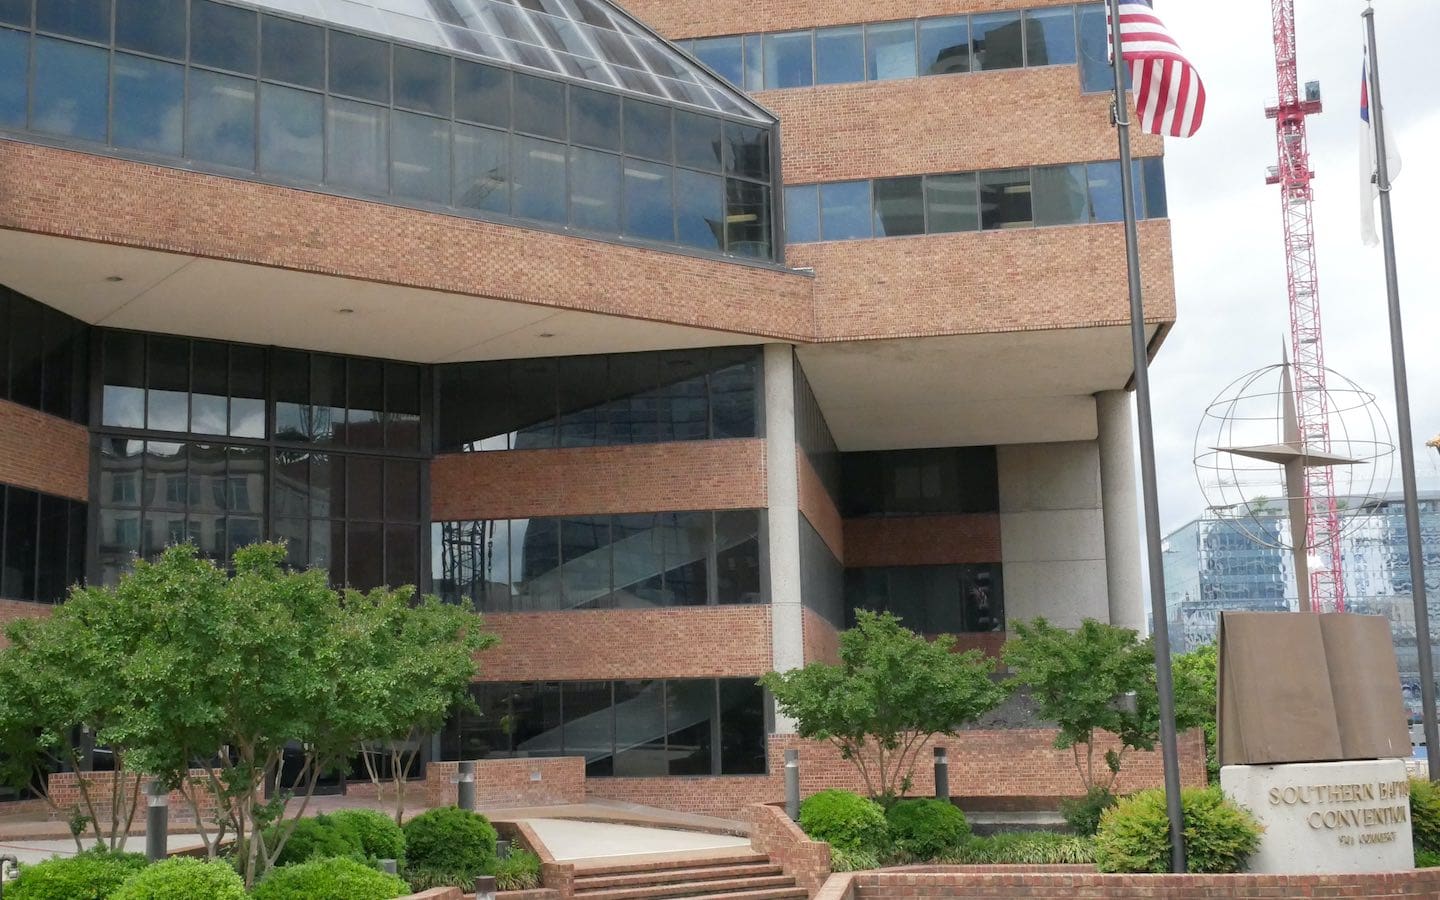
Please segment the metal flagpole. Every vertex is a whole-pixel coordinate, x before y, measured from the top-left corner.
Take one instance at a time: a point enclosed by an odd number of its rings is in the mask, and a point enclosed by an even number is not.
[[[1129,120],[1120,37],[1119,0],[1108,0],[1111,34],[1112,64],[1115,84],[1112,114],[1118,135],[1129,289],[1131,335],[1139,437],[1157,688],[1159,697],[1160,738],[1171,841],[1171,870],[1177,874],[1187,871],[1171,660],[1166,614],[1151,400],[1148,376],[1148,350],[1145,328],[1129,130]]]
[[[1377,177],[1388,302],[1394,384],[1397,408],[1397,426],[1404,496],[1404,502],[1422,701],[1422,718],[1426,742],[1429,780],[1440,779],[1440,733],[1436,717],[1436,694],[1428,613],[1406,366],[1393,229],[1389,176],[1373,7],[1362,12],[1367,31],[1370,111],[1376,147]]]

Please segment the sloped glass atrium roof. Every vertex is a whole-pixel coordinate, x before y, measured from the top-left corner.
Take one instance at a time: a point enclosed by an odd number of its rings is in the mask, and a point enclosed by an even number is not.
[[[676,103],[681,103],[762,122],[774,121],[764,111],[721,80],[708,73],[617,8],[599,0],[245,0],[261,8],[295,14],[346,27],[567,76]]]

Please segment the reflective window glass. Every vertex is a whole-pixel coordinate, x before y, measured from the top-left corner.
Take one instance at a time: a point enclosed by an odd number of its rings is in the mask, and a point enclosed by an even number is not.
[[[1051,9],[1027,10],[1025,14],[1026,65],[1033,66],[1072,64],[1076,63],[1076,39],[1074,10],[1069,7],[1059,7]]]
[[[147,404],[146,427],[152,430],[184,432],[188,423],[189,364],[189,342],[183,339],[151,335],[147,340]]]
[[[187,156],[193,159],[245,169],[253,169],[255,152],[255,84],[253,80],[193,69],[190,74],[187,125]]]
[[[719,723],[715,708],[715,681],[708,679],[668,680],[666,687],[668,773],[672,776],[710,775],[714,766],[713,756],[716,749]]]
[[[621,160],[617,155],[573,146],[570,150],[570,202],[571,224],[579,228],[618,234],[620,226]]]
[[[444,55],[395,44],[393,61],[394,73],[394,105],[419,111],[449,116],[451,107],[451,59]]]
[[[456,123],[454,127],[454,170],[453,205],[462,208],[504,213],[509,211],[509,168],[508,133]]]
[[[633,236],[662,241],[675,240],[671,179],[672,171],[669,167],[635,160],[626,160],[624,170],[625,233]]]
[[[717,602],[721,604],[736,603],[759,603],[764,601],[760,563],[759,530],[759,512],[754,510],[719,511],[715,515],[715,534],[717,561]]]
[[[675,145],[676,161],[678,165],[709,171],[720,171],[722,159],[721,121],[715,118],[677,109],[675,116]]]
[[[186,0],[117,0],[115,12],[115,40],[117,47],[180,60],[186,57]]]
[[[732,254],[760,258],[770,257],[771,248],[770,230],[771,226],[769,187],[751,182],[731,178],[726,180],[726,250]]]
[[[112,141],[116,146],[177,156],[183,153],[183,113],[185,74],[183,66],[116,52],[113,65],[114,81]]]
[[[989,229],[1016,227],[1032,225],[1030,174],[1028,168],[978,173],[982,228]]]
[[[571,139],[573,143],[610,150],[620,150],[620,96],[613,94],[572,86],[569,91]]]
[[[1120,174],[1120,165],[1118,161],[1090,163],[1086,167],[1089,184],[1090,200],[1095,222],[1118,222],[1124,219],[1124,205]]]
[[[1097,92],[1113,90],[1114,84],[1109,54],[1109,40],[1104,7],[1099,5],[1085,5],[1077,8],[1078,49],[1082,92]]]
[[[855,181],[819,185],[821,240],[839,240],[872,237],[871,205],[871,187],[869,181]]]
[[[662,441],[702,440],[708,436],[708,404],[706,383],[707,353],[702,350],[680,350],[660,353],[658,361],[659,385],[654,395],[657,412],[657,438]]]
[[[566,200],[566,148],[563,144],[516,135],[512,142],[511,176],[513,180],[512,211],[514,215],[544,221],[564,223],[567,219]]]
[[[561,685],[563,707],[565,716],[564,743],[566,755],[577,755],[585,758],[587,778],[606,776],[613,773],[614,734],[614,711],[612,703],[610,682],[572,682]]]
[[[933,233],[959,232],[979,230],[980,222],[976,178],[973,173],[925,176],[925,198],[928,232]]]
[[[229,434],[239,437],[256,438],[266,438],[266,409],[265,392],[266,352],[263,348],[239,345],[230,345],[230,391]]]
[[[973,40],[973,70],[980,71],[1022,67],[1024,63],[1024,51],[1022,18],[1019,10],[974,16],[972,20]]]
[[[1085,165],[1063,165],[1057,166],[1036,167],[1033,172],[1034,206],[1035,224],[1041,226],[1086,223],[1090,221],[1090,203],[1087,195]]]
[[[925,230],[924,202],[921,176],[904,177],[874,180],[874,236],[898,236],[922,234]]]
[[[324,106],[322,94],[271,84],[261,84],[259,139],[260,171],[314,183],[322,181],[324,164],[323,151]]]
[[[720,736],[720,775],[762,775],[767,772],[765,706],[763,689],[751,679],[719,679]]]
[[[919,72],[923,75],[961,73],[970,71],[969,19],[965,15],[945,18],[924,19],[919,22]]]
[[[672,158],[671,112],[669,108],[646,102],[626,98],[624,102],[624,147],[626,154],[668,162]]]
[[[390,98],[389,45],[381,41],[335,30],[329,30],[329,88],[332,92],[388,104]]]
[[[693,54],[702,62],[731,84],[737,87],[743,86],[743,72],[742,41],[740,37],[723,37],[721,38],[697,39],[694,43]]]
[[[610,516],[577,516],[560,519],[563,593],[565,609],[580,609],[599,608],[608,605],[611,592],[611,551]]]
[[[2,492],[7,501],[4,513],[3,545],[5,565],[0,572],[0,596],[28,599],[35,595],[35,570],[38,547],[37,532],[40,495],[31,491],[11,487]]]
[[[34,70],[32,96],[31,126],[34,130],[99,142],[106,141],[107,131],[109,52],[102,49],[55,39],[36,37],[34,44]]]
[[[708,250],[723,249],[726,218],[722,211],[723,179],[718,176],[701,174],[679,169],[676,174],[676,214],[677,238],[680,243]]]
[[[387,122],[389,110],[382,107],[332,97],[327,99],[327,183],[370,194],[381,195],[387,193]]]
[[[266,78],[318,89],[325,88],[325,30],[319,26],[267,15],[261,17],[262,47],[261,74]]]
[[[866,63],[863,25],[817,29],[815,35],[816,84],[848,83],[864,81]]]
[[[455,114],[457,118],[472,122],[508,128],[510,124],[511,99],[510,94],[510,73],[506,70],[465,60],[456,60],[455,65]]]
[[[916,63],[916,23],[912,21],[865,25],[867,80],[884,80],[916,77],[917,72]]]
[[[758,91],[764,89],[763,50],[763,36],[758,34],[751,34],[743,37],[744,84],[743,89],[747,91]]]
[[[513,361],[510,372],[510,401],[515,433],[511,449],[541,449],[555,446],[557,406],[557,365],[554,359],[526,359]]]
[[[800,31],[765,35],[764,42],[765,65],[764,70],[764,84],[767,89],[776,89],[808,86],[813,84],[812,31]]]
[[[12,338],[10,356],[10,399],[17,403],[35,408],[40,408],[43,382],[43,356],[42,347],[46,309],[38,303],[14,302],[11,311],[10,331],[17,337]]]
[[[764,127],[742,125],[732,122],[725,122],[725,170],[728,174],[765,181],[770,178],[770,130]]]
[[[145,340],[142,335],[128,332],[108,331],[103,339],[103,367],[102,425],[135,428],[144,428],[144,400]]]
[[[28,28],[31,23],[31,0],[0,0],[0,22],[17,25]]]
[[[392,115],[391,166],[391,189],[395,196],[440,204],[448,203],[450,196],[450,123],[446,120],[396,110]]]
[[[605,406],[609,357],[602,354],[562,358],[558,360],[559,372],[559,446],[566,447],[597,446],[611,443],[609,423],[603,412]]]
[[[109,42],[111,34],[111,0],[37,0],[35,25],[38,30],[102,43]]]
[[[0,126],[23,128],[26,122],[27,88],[30,38],[28,34],[10,29],[0,29]]]
[[[785,188],[786,241],[794,243],[816,241],[820,240],[818,200],[818,194],[816,185],[805,185]]]
[[[1150,218],[1164,218],[1168,216],[1168,206],[1163,158],[1155,157],[1142,160],[1142,167],[1144,187],[1145,215]]]
[[[226,435],[228,424],[228,346],[222,343],[195,341],[192,345],[193,372],[191,387],[189,431],[197,434]]]
[[[566,136],[566,87],[563,83],[516,72],[514,76],[514,126],[516,130],[540,136],[564,140]]]
[[[615,681],[615,722],[617,751],[614,757],[614,775],[618,777],[664,776],[669,774],[665,744],[666,737],[663,681]]]
[[[204,0],[193,0],[191,7],[190,40],[190,61],[194,64],[210,66],[248,75],[256,74],[257,58],[257,15],[255,11]]]

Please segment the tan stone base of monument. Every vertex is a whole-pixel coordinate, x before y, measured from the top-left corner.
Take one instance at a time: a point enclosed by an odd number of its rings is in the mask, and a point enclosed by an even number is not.
[[[1221,769],[1221,788],[1234,801],[1250,810],[1265,828],[1259,851],[1251,858],[1248,869],[1255,873],[1286,874],[1382,872],[1413,869],[1412,832],[1409,811],[1409,784],[1403,759],[1269,765],[1227,766]]]

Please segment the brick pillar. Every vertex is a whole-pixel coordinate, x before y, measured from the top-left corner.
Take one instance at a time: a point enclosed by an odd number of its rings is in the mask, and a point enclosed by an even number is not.
[[[765,424],[768,504],[767,529],[769,592],[772,611],[772,663],[777,672],[804,666],[803,621],[800,565],[798,463],[795,423],[795,362],[792,346],[785,344],[769,344],[764,348]],[[776,714],[775,733],[794,734],[794,721]]]

